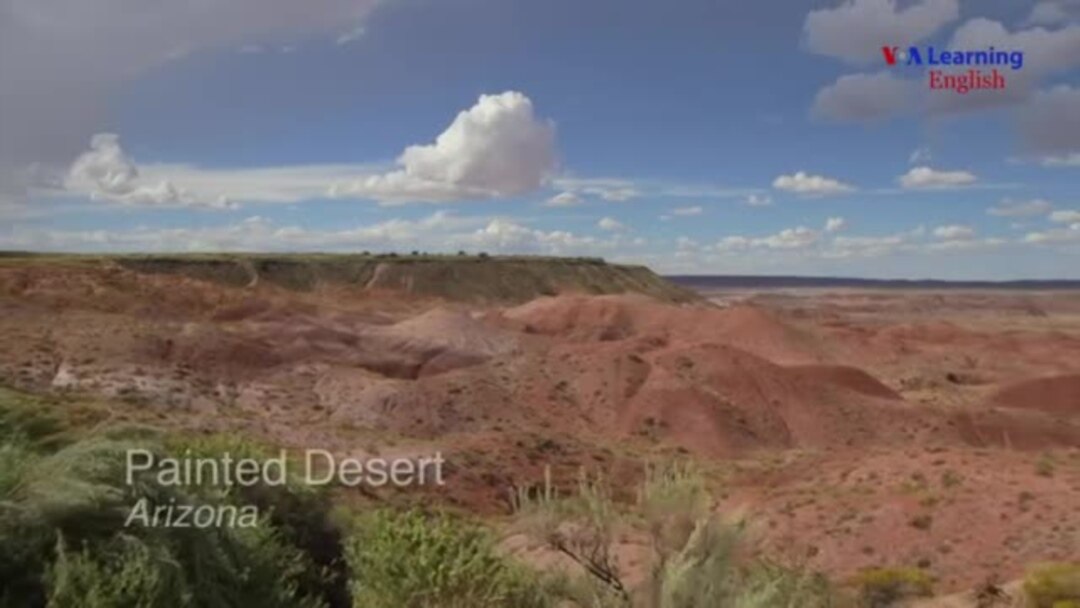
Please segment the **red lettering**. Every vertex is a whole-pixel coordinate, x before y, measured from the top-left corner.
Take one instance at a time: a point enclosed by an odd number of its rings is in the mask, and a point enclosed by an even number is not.
[[[883,46],[882,50],[886,63],[891,66],[896,64],[897,59],[896,52],[897,47],[893,47]]]

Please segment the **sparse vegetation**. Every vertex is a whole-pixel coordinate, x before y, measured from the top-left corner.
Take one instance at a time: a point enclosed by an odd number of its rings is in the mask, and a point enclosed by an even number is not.
[[[551,591],[545,587],[538,575],[496,554],[492,535],[480,526],[446,514],[428,515],[418,511],[403,512],[377,511],[361,518],[349,542],[347,555],[351,576],[352,603],[357,608],[537,608],[553,605]]]
[[[1056,465],[1055,461],[1050,454],[1042,454],[1036,462],[1036,473],[1041,476],[1046,477],[1052,477],[1055,471]]]
[[[911,526],[919,530],[927,531],[931,528],[933,520],[932,516],[928,514],[922,514],[914,517],[909,522]]]
[[[603,479],[582,475],[576,495],[561,499],[555,496],[548,483],[539,493],[519,492],[516,500],[518,514],[534,533],[546,538],[550,545],[583,567],[585,580],[572,587],[577,593],[575,599],[580,606],[640,606],[650,608],[683,608],[734,606],[745,608],[823,607],[835,605],[836,599],[825,578],[754,558],[743,552],[744,520],[725,521],[714,514],[713,500],[700,473],[686,464],[649,468],[633,508],[623,509],[614,503]],[[614,554],[618,532],[643,531],[649,539],[652,558],[647,581],[632,590],[625,580]]]
[[[852,585],[857,591],[859,608],[888,608],[903,600],[930,596],[933,591],[933,579],[925,572],[916,568],[875,568],[862,571],[850,580]]]
[[[586,605],[599,602],[604,605],[613,600],[626,605],[630,599],[629,590],[624,582],[613,552],[618,515],[607,486],[602,479],[591,478],[583,472],[579,481],[576,495],[561,500],[551,487],[549,473],[542,488],[535,493],[519,490],[515,498],[515,509],[527,532],[544,539],[552,548],[577,563],[588,575],[590,584],[584,585],[580,591],[589,595]]]
[[[1023,588],[1031,608],[1075,608],[1080,606],[1080,561],[1071,563],[1053,563],[1036,566],[1029,571],[1024,581]]]
[[[941,476],[941,482],[943,487],[948,488],[953,488],[962,484],[963,480],[963,476],[950,469],[944,471]]]

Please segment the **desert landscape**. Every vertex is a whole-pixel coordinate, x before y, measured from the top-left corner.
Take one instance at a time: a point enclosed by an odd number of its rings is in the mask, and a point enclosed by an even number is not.
[[[809,2],[578,0],[0,0],[0,608],[1080,608],[1080,0],[813,0]]]
[[[133,423],[195,434],[232,433],[293,450],[314,446],[344,456],[417,456],[439,450],[448,461],[444,487],[384,490],[337,488],[333,500],[349,507],[436,505],[483,520],[501,531],[503,550],[542,569],[560,561],[543,540],[513,531],[514,493],[548,484],[570,493],[583,470],[604,475],[616,501],[630,502],[650,463],[674,460],[693,462],[717,497],[716,512],[745,514],[752,550],[842,582],[869,568],[915,568],[932,577],[938,595],[959,594],[1020,579],[1030,565],[1080,557],[1080,290],[1046,290],[709,287],[686,280],[673,284],[642,268],[619,267],[588,259],[439,256],[12,256],[0,259],[0,382],[5,390],[45,400],[83,428]],[[630,532],[617,541],[614,558],[629,586],[645,577],[639,538]]]

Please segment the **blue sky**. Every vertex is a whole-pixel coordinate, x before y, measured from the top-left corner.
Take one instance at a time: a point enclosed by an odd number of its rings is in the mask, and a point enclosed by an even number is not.
[[[879,277],[992,278],[1080,278],[1080,2],[1068,0],[1032,3],[964,0],[832,0],[820,2],[621,1],[423,0],[314,0],[300,12],[290,0],[241,0],[149,6],[129,0],[0,0],[0,118],[7,127],[0,132],[0,248],[82,251],[295,250],[358,251],[413,250],[595,255],[675,273],[822,274]],[[979,51],[991,46],[1025,52],[1024,69],[1003,68],[1007,89],[968,93],[928,89],[926,66],[885,66],[881,45]]]

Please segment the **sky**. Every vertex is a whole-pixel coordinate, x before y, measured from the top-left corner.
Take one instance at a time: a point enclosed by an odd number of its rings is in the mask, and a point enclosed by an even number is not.
[[[0,249],[88,252],[170,251],[426,251],[598,256],[671,274],[767,274],[956,279],[1080,278],[1080,0],[767,0],[590,0],[0,0]],[[1023,53],[1023,65],[937,66],[907,63],[911,46],[921,55],[996,50]],[[933,76],[956,78],[973,69],[1000,72],[1005,87],[962,93],[930,86]],[[882,46],[902,52],[891,66]]]

